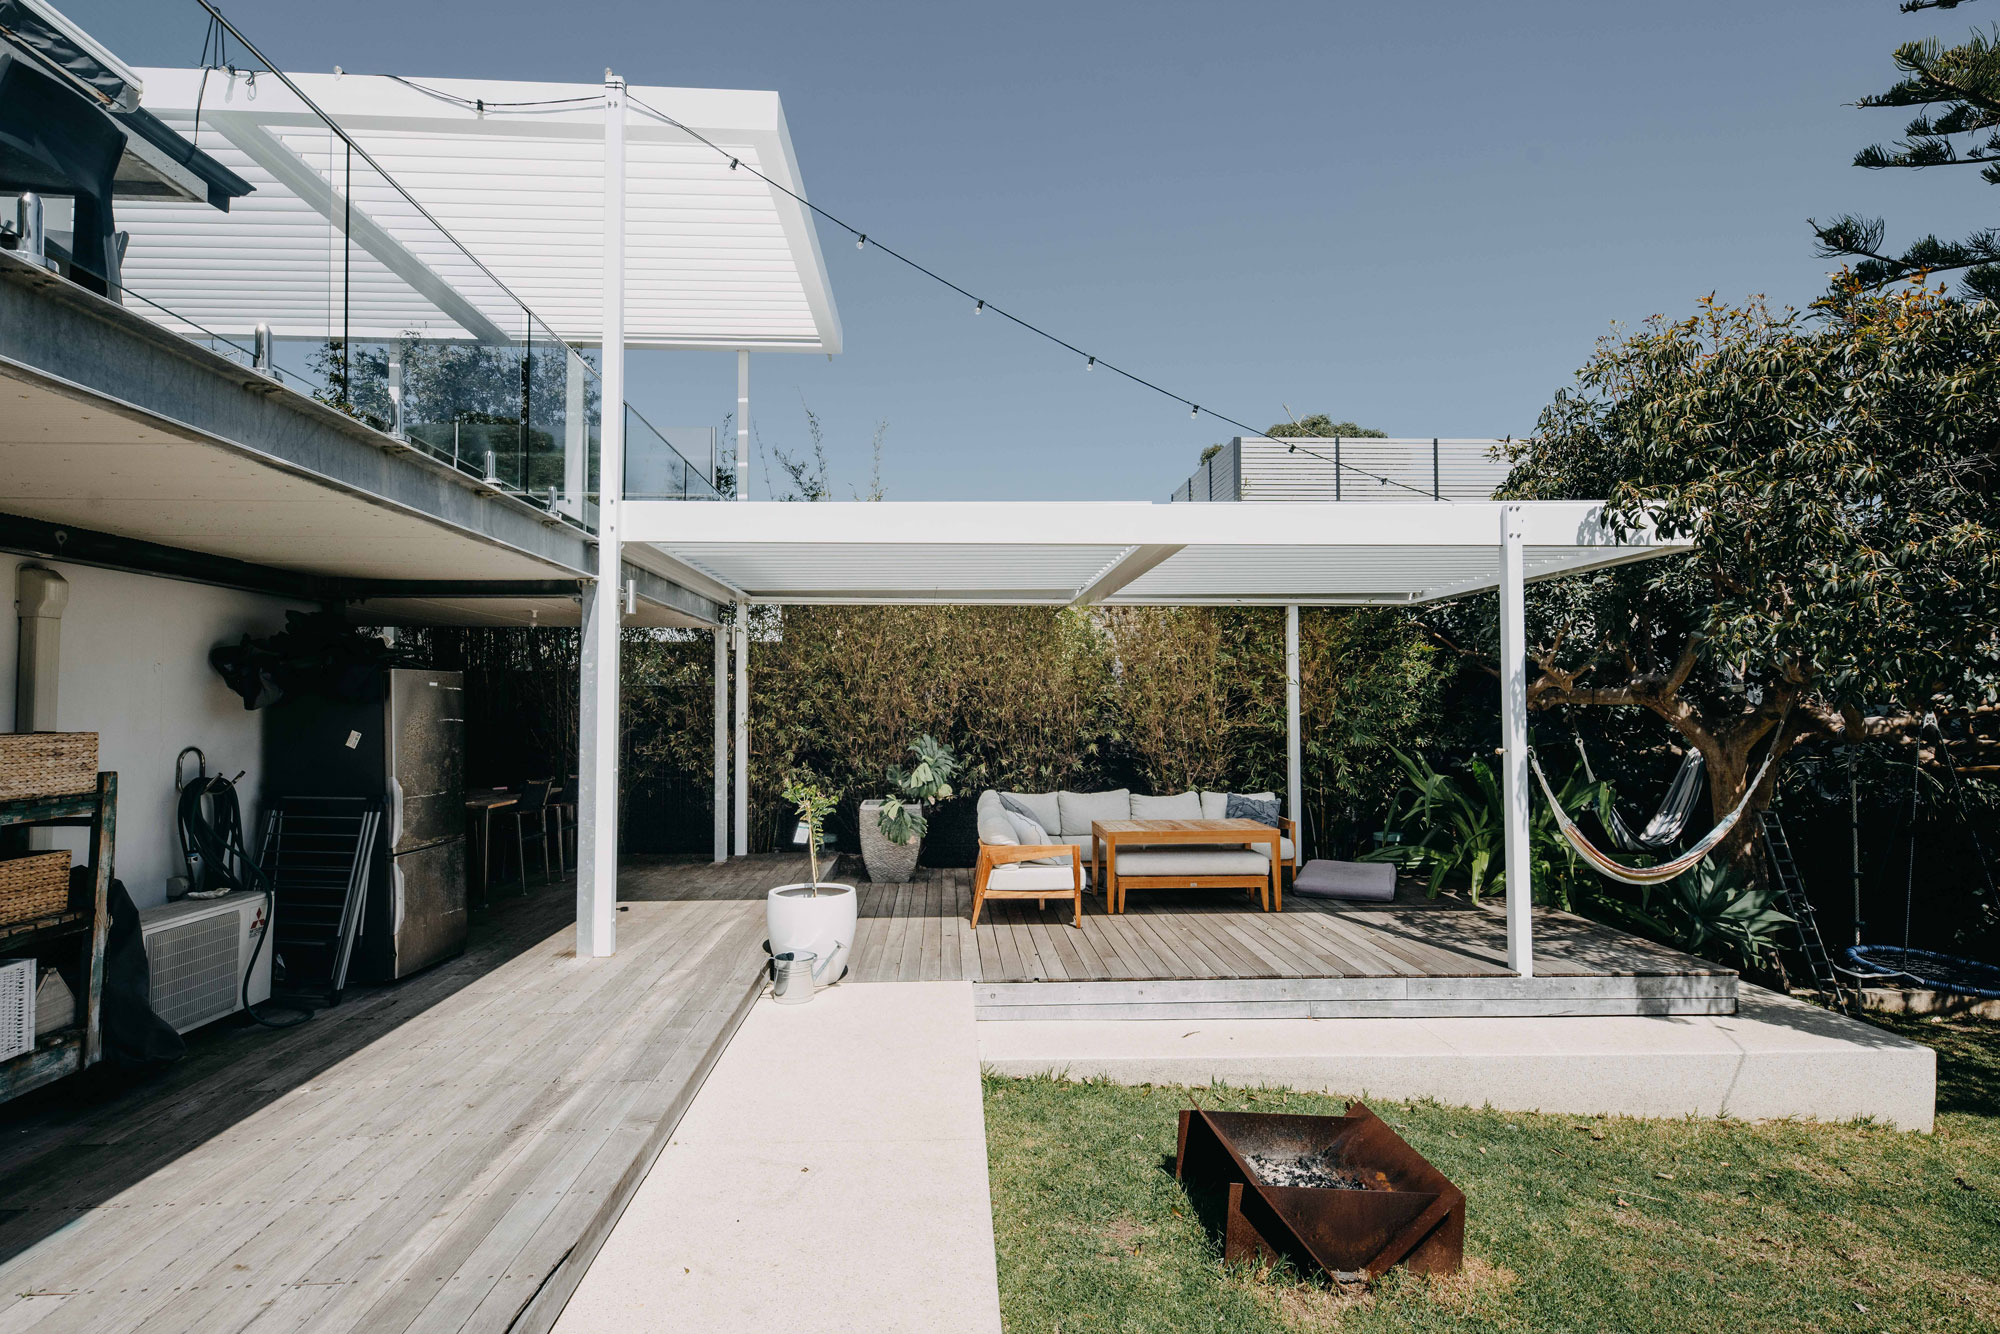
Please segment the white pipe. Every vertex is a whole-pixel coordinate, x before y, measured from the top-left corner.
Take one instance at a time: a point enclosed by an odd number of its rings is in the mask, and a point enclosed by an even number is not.
[[[730,814],[729,805],[729,661],[728,628],[719,624],[714,630],[713,808],[714,862],[725,863],[729,857]]]
[[[735,425],[736,433],[736,499],[742,501],[749,500],[748,474],[749,470],[750,354],[747,349],[738,349],[738,405]]]
[[[1302,836],[1302,747],[1301,724],[1301,679],[1299,625],[1299,606],[1290,604],[1286,609],[1285,642],[1286,656],[1287,781],[1288,815],[1294,825],[1295,844]]]
[[[65,577],[52,570],[33,565],[20,567],[17,577],[18,647],[14,730],[21,732],[60,730],[58,711],[61,618],[67,606],[70,589]],[[34,851],[49,851],[59,848],[57,831],[47,828],[30,829],[28,847]]]
[[[749,606],[739,601],[736,605],[735,641],[736,645],[735,698],[735,782],[734,805],[735,845],[739,856],[750,853],[749,688],[750,663],[748,626]]]
[[[607,69],[604,174],[605,217],[603,298],[601,458],[595,581],[584,588],[580,666],[580,714],[577,956],[605,957],[615,950],[619,733],[619,646],[621,619],[624,361],[625,161],[624,140],[625,84]]]
[[[1527,752],[1524,539],[1523,513],[1518,505],[1503,505],[1500,518],[1499,575],[1502,740],[1503,744],[1503,821],[1508,967],[1522,978],[1533,976],[1531,855],[1529,841],[1529,773]]]

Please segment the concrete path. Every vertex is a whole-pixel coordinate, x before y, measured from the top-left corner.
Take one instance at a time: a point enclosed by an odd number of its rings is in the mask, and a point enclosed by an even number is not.
[[[1929,1131],[1935,1114],[1935,1051],[1868,1025],[1744,983],[1737,1015],[1708,1017],[1408,1018],[984,1022],[977,1025],[981,1063],[1003,1075],[1055,1072],[1120,1081],[1272,1086],[1399,1099],[1429,1097],[1445,1103],[1525,1111],[1842,1120],[1871,1117],[1905,1129]]]
[[[1000,1320],[976,1035],[969,982],[837,985],[799,1007],[760,1000],[730,1044],[561,1315],[557,1334],[631,1334],[638,1331],[758,1332],[809,1329],[999,1334]]]

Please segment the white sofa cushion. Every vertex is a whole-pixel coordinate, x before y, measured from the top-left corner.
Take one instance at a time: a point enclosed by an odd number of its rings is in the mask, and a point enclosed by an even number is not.
[[[1200,794],[1201,814],[1199,818],[1208,819],[1220,819],[1227,818],[1225,813],[1228,793],[1222,792],[1213,792],[1204,790]],[[1276,793],[1268,792],[1238,794],[1262,801],[1277,801]]]
[[[1115,865],[1119,877],[1148,877],[1229,875],[1234,876],[1261,876],[1269,873],[1270,863],[1267,855],[1262,851],[1201,847],[1175,848],[1135,848],[1129,851],[1120,851]]]
[[[1058,833],[1061,823],[1058,794],[1054,792],[1038,793],[1014,792],[1009,791],[1004,796],[1011,798],[1018,809],[1023,809],[1030,815],[1052,836]]]
[[[1130,793],[1126,788],[1102,793],[1078,793],[1060,790],[1057,795],[1060,811],[1060,834],[1064,836],[1090,836],[1095,821],[1126,820],[1132,818]]]
[[[1134,794],[1130,797],[1131,818],[1144,820],[1188,819],[1192,820],[1205,818],[1200,795],[1192,790],[1184,793],[1162,796]]]
[[[1002,846],[1017,846],[1019,842],[996,790],[989,789],[981,792],[976,804],[976,819],[979,841],[983,844]]]
[[[1075,888],[1072,869],[1066,865],[1056,866],[1040,864],[1008,864],[993,869],[988,877],[987,886],[989,890],[1048,890],[1054,893],[1067,894]]]

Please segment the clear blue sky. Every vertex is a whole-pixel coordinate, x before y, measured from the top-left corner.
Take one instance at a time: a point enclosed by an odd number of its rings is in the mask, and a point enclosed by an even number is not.
[[[1404,436],[1522,434],[1613,322],[1688,312],[1703,293],[1805,304],[1824,287],[1805,219],[1852,209],[1889,216],[1891,242],[1990,223],[1995,191],[1967,174],[1867,173],[1848,165],[1858,146],[1897,134],[1900,116],[1844,105],[1890,82],[1896,42],[2000,19],[2000,4],[1904,17],[1893,0],[1685,0],[1655,5],[1566,2],[1393,4],[903,3],[436,0],[269,0],[225,9],[278,64],[301,70],[595,81],[609,64],[635,83],[779,90],[812,198],[976,291],[1190,397],[1257,425],[1321,409]],[[886,419],[885,472],[890,498],[1163,498],[1228,429],[1099,372],[826,231],[821,233],[849,349],[838,358],[767,355],[754,361],[754,419],[767,443],[804,444],[803,398],[824,420],[838,480],[860,483],[875,423]],[[134,64],[195,64],[203,25],[193,0],[58,0],[69,14]],[[632,397],[659,424],[717,424],[735,405],[733,356],[685,352],[635,358]]]

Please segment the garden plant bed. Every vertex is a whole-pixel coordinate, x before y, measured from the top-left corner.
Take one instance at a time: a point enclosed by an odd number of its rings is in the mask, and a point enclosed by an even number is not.
[[[1937,1048],[1940,1062],[1937,1132],[1925,1136],[1874,1125],[1539,1115],[1371,1100],[1375,1112],[1470,1197],[1463,1274],[1428,1278],[1395,1268],[1365,1292],[1268,1262],[1222,1265],[1221,1246],[1173,1175],[1177,1108],[1339,1115],[1344,1099],[1287,1092],[988,1077],[986,1111],[1002,1309],[1008,1330],[1243,1331],[1659,1330],[1813,1331],[1819,1334],[2000,1328],[2000,1028],[1972,1021],[1901,1021],[1883,1026]]]

